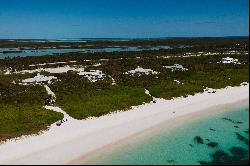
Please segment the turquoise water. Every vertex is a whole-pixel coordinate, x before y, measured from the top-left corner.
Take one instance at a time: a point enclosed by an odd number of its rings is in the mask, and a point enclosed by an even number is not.
[[[207,117],[198,118],[190,122],[181,125],[172,130],[167,129],[164,125],[159,128],[155,127],[154,131],[148,131],[147,135],[151,132],[152,136],[148,136],[138,135],[137,138],[133,138],[129,140],[118,143],[112,147],[108,146],[94,156],[84,160],[84,163],[91,164],[148,164],[203,164],[227,164],[238,163],[240,160],[249,159],[249,153],[248,143],[249,137],[249,104],[245,104],[244,106],[229,108],[225,111],[221,111],[216,113],[213,112],[211,116]]]

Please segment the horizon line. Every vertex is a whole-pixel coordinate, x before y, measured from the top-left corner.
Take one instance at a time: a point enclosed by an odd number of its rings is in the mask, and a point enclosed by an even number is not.
[[[72,38],[74,37],[56,38],[0,38],[0,40],[58,40],[75,39],[80,39],[78,40],[87,39],[163,39],[180,38],[249,38],[249,35],[231,35],[229,36],[198,36],[180,37],[173,37],[175,36],[169,37],[81,37],[77,38],[79,37]]]

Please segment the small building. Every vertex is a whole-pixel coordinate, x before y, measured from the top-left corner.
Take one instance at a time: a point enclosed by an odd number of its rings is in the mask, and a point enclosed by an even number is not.
[[[103,79],[103,77],[106,75],[101,72],[103,71],[97,70],[91,70],[88,72],[82,71],[79,73],[78,74],[82,76],[86,77],[92,82],[94,82],[98,80]]]
[[[91,65],[95,67],[101,66],[101,63],[97,63],[95,64]]]
[[[238,63],[238,59],[230,58],[231,57],[227,57],[226,58],[222,58],[222,60],[220,62],[225,64],[236,63],[234,64]]]
[[[137,66],[137,68],[133,70],[131,70],[125,73],[126,74],[135,75],[139,75],[139,76],[144,74],[145,75],[154,74],[158,74],[158,72],[154,71],[151,69],[145,69],[139,66]]]
[[[52,80],[57,80],[57,77],[51,76],[47,76],[41,75],[38,73],[36,77],[35,75],[35,77],[22,80],[22,83],[20,84],[24,85],[39,84],[51,84],[52,82]]]
[[[175,64],[171,66],[164,66],[165,68],[170,69],[173,71],[187,71],[188,69],[183,67],[183,66],[179,64]]]

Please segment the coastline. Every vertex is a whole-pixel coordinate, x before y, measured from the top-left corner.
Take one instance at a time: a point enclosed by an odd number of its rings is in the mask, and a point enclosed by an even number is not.
[[[189,114],[178,117],[156,125],[135,134],[123,139],[105,146],[79,158],[71,161],[67,164],[73,165],[77,165],[81,164],[86,165],[98,165],[101,163],[102,159],[106,161],[105,158],[112,154],[121,153],[132,147],[136,146],[137,147],[143,147],[145,143],[148,143],[148,140],[151,140],[162,135],[163,132],[165,136],[166,135],[171,136],[172,134],[186,126],[192,125],[192,123],[205,121],[210,118],[228,112],[232,112],[232,109],[242,108],[249,107],[249,103],[248,99],[243,100],[228,104],[224,104],[207,108],[206,111],[197,112],[193,112]]]
[[[178,98],[171,100],[156,99],[156,103],[151,103],[140,106],[133,107],[131,110],[111,114],[100,117],[81,121],[73,120],[58,127],[54,123],[49,130],[38,136],[30,136],[26,138],[22,138],[16,141],[10,140],[0,146],[0,164],[60,164],[75,163],[80,158],[106,146],[130,137],[151,128],[164,122],[169,123],[174,121],[182,117],[186,117],[203,113],[210,114],[214,111],[236,103],[248,100],[249,98],[249,85],[236,87],[229,87],[217,90],[217,92],[213,94],[206,93],[206,92],[185,98]]]

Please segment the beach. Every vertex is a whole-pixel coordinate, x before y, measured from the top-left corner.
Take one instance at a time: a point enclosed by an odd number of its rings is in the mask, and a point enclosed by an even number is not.
[[[121,111],[97,118],[90,118],[86,120],[77,120],[70,118],[60,126],[53,124],[48,131],[44,131],[40,135],[28,136],[24,136],[16,140],[12,139],[0,145],[0,164],[69,164],[71,163],[76,164],[87,155],[92,154],[98,150],[116,143],[125,139],[129,139],[135,135],[162,123],[173,125],[177,120],[184,124],[186,122],[182,119],[188,120],[180,117],[187,117],[198,116],[202,114],[209,116],[219,109],[242,102],[246,102],[249,98],[249,84],[236,87],[229,87],[217,90],[215,93],[210,93],[206,92],[197,94],[193,96],[175,98],[171,100],[155,99],[156,103],[151,102],[140,106],[136,106],[126,111]]]
[[[70,164],[99,165],[180,165],[184,164],[191,165],[198,165],[207,163],[212,165],[217,164],[227,165],[233,163],[237,164],[249,155],[248,151],[249,129],[249,104],[248,100],[229,104],[210,109],[205,112],[196,112],[183,116],[178,117],[167,122],[163,122],[148,129],[112,144],[107,145],[102,148],[70,162]],[[202,141],[199,143],[195,140],[198,136]]]

